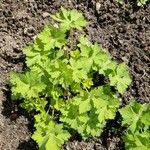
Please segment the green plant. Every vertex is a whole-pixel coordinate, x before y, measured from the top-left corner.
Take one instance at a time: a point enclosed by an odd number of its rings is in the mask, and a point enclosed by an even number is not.
[[[110,119],[114,119],[116,112],[117,107],[118,109],[119,103],[119,102],[117,98],[113,96],[111,92],[109,87],[100,87],[95,89],[94,89],[89,92],[84,91],[84,92],[77,96],[76,96],[61,110],[62,114],[61,118],[59,119],[63,122],[67,123],[71,128],[75,129],[81,134],[83,138],[87,138],[91,136],[99,136],[102,131],[103,127],[105,126],[106,120]]]
[[[97,44],[92,44],[86,36],[81,36],[76,47],[73,49],[69,49],[69,39],[67,38],[70,34],[70,30],[73,32],[72,28],[81,29],[87,24],[83,16],[75,10],[70,10],[68,11],[61,7],[61,12],[52,17],[60,22],[58,28],[51,25],[46,26],[42,32],[38,34],[35,42],[24,48],[23,52],[26,56],[26,62],[27,68],[25,72],[21,73],[11,73],[10,80],[13,100],[23,100],[21,106],[30,111],[34,110],[38,113],[35,117],[35,126],[36,130],[32,137],[38,144],[40,149],[51,149],[55,150],[59,149],[64,142],[70,138],[69,132],[71,128],[75,129],[85,139],[91,136],[99,136],[108,119],[113,119],[120,103],[117,97],[110,87],[115,87],[121,94],[124,93],[131,81],[126,63],[119,64],[111,58],[107,50],[106,50]],[[110,83],[108,82],[104,85],[94,86],[94,74],[100,74],[106,77]]]
[[[144,6],[149,0],[137,0],[137,5],[140,6]]]
[[[64,142],[65,141],[69,139],[71,135],[70,136],[69,132],[63,129],[63,125],[61,124],[56,124],[50,116],[45,112],[43,112],[35,116],[35,124],[36,130],[32,136],[33,140],[34,138],[37,143],[38,143],[39,147],[39,149],[44,150],[44,149],[51,150],[59,150]]]
[[[79,30],[80,30],[87,25],[87,21],[85,19],[82,15],[81,13],[80,13],[76,10],[67,10],[62,7],[61,6],[61,10],[58,14],[57,12],[56,15],[52,15],[51,17],[55,20],[59,22],[60,22],[60,27],[66,30],[70,30],[71,28],[75,28]]]
[[[150,148],[150,112],[150,104],[142,104],[138,103],[135,101],[131,101],[127,106],[120,109],[119,111],[123,119],[122,124],[127,126],[127,132],[123,138],[125,143],[125,146],[126,150],[141,150],[139,149],[145,150],[149,150]]]
[[[137,0],[137,5],[139,6],[143,6],[148,2],[150,1],[148,0]],[[124,2],[124,0],[116,0],[118,3],[123,4]]]

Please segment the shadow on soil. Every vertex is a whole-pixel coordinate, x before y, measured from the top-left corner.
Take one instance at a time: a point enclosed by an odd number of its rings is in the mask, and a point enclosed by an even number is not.
[[[24,109],[19,106],[19,105],[21,102],[20,100],[20,103],[12,101],[11,98],[11,94],[10,90],[3,90],[3,92],[6,96],[6,101],[3,101],[3,108],[2,113],[5,117],[10,119],[12,121],[16,121],[16,120],[19,116],[23,116],[28,119],[28,125],[27,125],[29,132],[33,133],[35,129],[34,128],[34,114],[30,113],[29,113]],[[35,141],[30,138],[28,141],[21,142],[18,147],[17,150],[30,150],[30,149],[34,150],[38,150],[38,147]],[[9,85],[6,85],[6,89],[10,89]]]

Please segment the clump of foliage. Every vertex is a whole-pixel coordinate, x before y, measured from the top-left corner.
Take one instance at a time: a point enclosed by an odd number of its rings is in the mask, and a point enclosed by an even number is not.
[[[101,133],[108,119],[114,119],[117,110],[120,104],[119,100],[112,90],[113,86],[119,93],[123,94],[131,82],[127,65],[124,63],[119,64],[111,58],[107,50],[96,43],[92,44],[87,37],[82,35],[79,39],[78,43],[74,49],[69,49],[68,43],[70,39],[68,39],[70,30],[74,29],[74,31],[78,29],[80,30],[87,25],[87,22],[81,13],[80,13],[75,10],[67,10],[62,7],[60,12],[52,16],[52,18],[59,22],[58,28],[51,25],[46,26],[42,32],[38,34],[36,40],[31,44],[23,49],[23,53],[25,54],[27,68],[25,72],[19,73],[11,72],[10,79],[12,94],[12,99],[17,100],[23,100],[22,107],[30,111],[34,110],[38,113],[35,117],[35,126],[36,130],[32,137],[38,144],[41,150],[48,149],[56,150],[60,148],[62,144],[71,137],[69,131],[72,129],[76,130],[84,139],[93,136],[99,136]],[[95,86],[94,83],[94,73],[103,75],[109,81],[103,85]]]
[[[134,100],[135,101],[132,101],[126,106],[120,109],[119,111],[123,119],[122,124],[126,126],[127,126],[127,131],[123,138],[124,142],[125,142],[125,146],[126,150],[139,150],[137,149],[145,150],[149,150],[150,148],[150,104],[142,104],[138,103]]]
[[[146,5],[146,3],[150,1],[150,0],[137,0],[137,4],[138,6],[142,6]],[[123,4],[124,2],[124,0],[116,0],[118,3]]]

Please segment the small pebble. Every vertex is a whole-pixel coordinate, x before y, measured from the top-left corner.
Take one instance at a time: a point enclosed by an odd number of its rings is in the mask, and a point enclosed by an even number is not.
[[[100,9],[101,5],[98,1],[96,4],[96,11],[98,12]]]
[[[49,17],[51,15],[47,12],[45,12],[42,14],[43,18]]]
[[[35,32],[34,26],[33,28],[32,26],[24,29],[24,34],[29,36],[33,36]]]

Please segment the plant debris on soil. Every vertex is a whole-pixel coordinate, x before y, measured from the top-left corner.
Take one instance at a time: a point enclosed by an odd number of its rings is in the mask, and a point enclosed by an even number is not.
[[[10,97],[10,89],[8,86],[9,71],[22,71],[24,64],[24,57],[21,50],[26,44],[34,40],[37,33],[41,31],[45,25],[52,22],[50,15],[60,10],[60,6],[72,9],[72,8],[77,9],[82,12],[89,22],[88,26],[84,31],[89,37],[92,42],[97,42],[109,50],[113,58],[121,62],[124,61],[129,65],[131,75],[133,81],[131,85],[122,97],[123,104],[126,104],[129,100],[133,98],[142,103],[150,102],[150,78],[149,80],[150,71],[150,3],[149,3],[143,7],[137,7],[135,1],[129,1],[122,5],[118,5],[115,0],[41,0],[2,0],[0,3],[0,150],[14,150],[18,149],[23,150],[38,149],[36,143],[31,138],[33,127],[32,115],[19,108],[18,110],[14,110],[14,105]],[[119,123],[113,122],[108,123],[102,136],[95,138],[91,138],[87,141],[79,140],[76,137],[65,144],[62,149],[67,150],[119,150],[123,149],[123,143],[121,137],[122,134]],[[119,133],[111,133],[110,128],[116,128]]]

